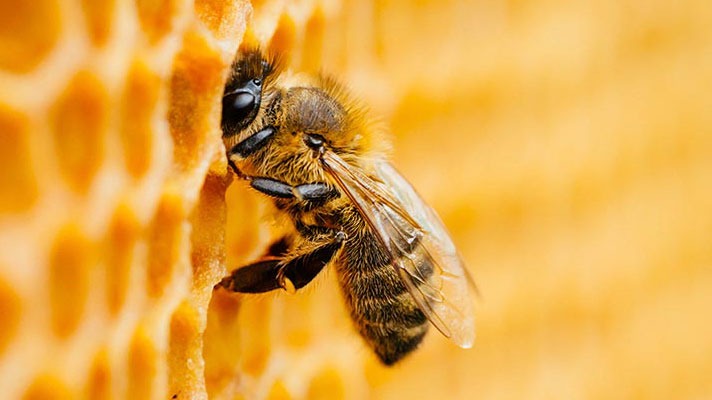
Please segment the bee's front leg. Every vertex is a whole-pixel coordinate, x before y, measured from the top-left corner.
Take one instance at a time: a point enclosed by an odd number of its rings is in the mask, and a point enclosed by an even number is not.
[[[270,126],[267,126],[238,143],[229,150],[228,155],[229,158],[233,158],[244,159],[266,146],[273,137],[276,131],[274,127]]]
[[[235,145],[227,152],[228,162],[230,166],[240,179],[250,180],[252,178],[244,174],[238,167],[237,163],[247,158],[267,145],[274,136],[276,131],[274,127],[270,126],[267,126],[243,140]]]
[[[337,231],[331,240],[314,247],[312,243],[307,244],[312,250],[305,252],[296,250],[291,253],[298,255],[291,258],[275,258],[271,257],[234,270],[231,275],[224,278],[217,286],[223,287],[234,292],[247,293],[261,293],[281,288],[291,293],[303,287],[313,280],[326,265],[330,262],[346,240],[346,234],[341,231]]]

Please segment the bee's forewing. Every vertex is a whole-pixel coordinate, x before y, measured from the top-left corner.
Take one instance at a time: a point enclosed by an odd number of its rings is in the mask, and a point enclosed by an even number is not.
[[[431,305],[434,311],[449,326],[451,334],[450,339],[462,347],[470,347],[474,340],[475,334],[473,300],[473,293],[474,289],[471,284],[471,279],[457,250],[440,218],[432,208],[426,204],[409,183],[392,165],[386,162],[379,162],[377,166],[378,174],[385,186],[389,188],[412,218],[416,220],[424,231],[423,244],[436,269],[433,276],[434,283],[439,288],[444,300],[440,302],[434,301]],[[410,270],[406,265],[405,269]]]
[[[472,288],[468,283],[469,278],[458,253],[444,226],[435,212],[423,202],[409,183],[387,161],[379,162],[376,166],[377,179],[373,179],[360,170],[351,166],[333,152],[325,152],[323,159],[327,170],[340,188],[357,207],[363,217],[393,260],[393,265],[412,297],[433,325],[444,335],[460,346],[466,348],[472,345],[475,335],[472,296]],[[428,261],[433,267],[433,274],[426,279],[418,268]],[[421,247],[425,260],[414,258],[409,250],[414,243]]]

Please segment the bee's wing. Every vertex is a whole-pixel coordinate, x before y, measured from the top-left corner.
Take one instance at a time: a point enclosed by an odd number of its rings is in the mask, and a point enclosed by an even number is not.
[[[466,348],[471,347],[474,340],[474,319],[470,278],[452,241],[438,216],[417,194],[410,184],[387,162],[380,162],[376,165],[378,178],[371,178],[362,171],[352,167],[337,155],[328,151],[322,155],[326,169],[343,192],[349,197],[389,254],[400,277],[417,304],[435,327],[444,335],[460,346]],[[433,265],[432,277],[426,278],[420,269],[423,265]],[[414,257],[413,247],[421,246],[420,252],[426,259]]]

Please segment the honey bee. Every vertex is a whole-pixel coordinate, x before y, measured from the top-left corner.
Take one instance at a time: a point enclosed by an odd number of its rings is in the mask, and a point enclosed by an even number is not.
[[[295,74],[284,70],[277,57],[263,55],[258,49],[244,49],[239,52],[226,85],[222,102],[222,130],[230,166],[237,176],[249,182],[252,188],[272,198],[278,212],[287,217],[293,227],[292,233],[271,246],[266,257],[235,270],[215,286],[242,293],[260,293],[278,289],[294,292],[308,284],[328,265],[333,265],[350,315],[360,334],[384,364],[392,365],[414,350],[421,342],[431,323],[444,335],[463,348],[469,348],[475,339],[472,297],[474,286],[451,239],[438,216],[386,159],[386,142],[381,131],[368,121],[366,109],[355,101],[339,83],[327,77]]]

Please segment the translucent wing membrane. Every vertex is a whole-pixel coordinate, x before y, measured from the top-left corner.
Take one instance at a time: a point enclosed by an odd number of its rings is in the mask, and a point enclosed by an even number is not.
[[[369,176],[359,169],[351,166],[333,152],[327,151],[322,156],[327,171],[342,191],[351,200],[391,258],[393,266],[416,303],[431,322],[441,333],[463,348],[470,347],[475,339],[472,297],[473,288],[459,255],[442,222],[433,210],[423,202],[412,187],[389,163],[382,161],[376,165],[376,177]]]

